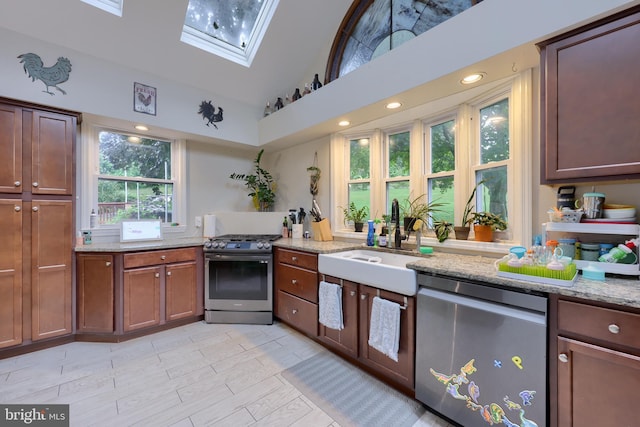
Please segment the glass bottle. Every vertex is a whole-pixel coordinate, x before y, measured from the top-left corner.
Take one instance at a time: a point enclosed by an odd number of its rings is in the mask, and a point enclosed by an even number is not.
[[[308,94],[312,92],[311,91],[309,85],[310,84],[305,83],[305,87],[303,92],[303,96]]]
[[[283,101],[281,97],[278,97],[276,102],[274,105],[274,111],[277,111],[284,107]]]
[[[302,97],[301,93],[299,88],[296,88],[294,93],[292,97],[292,102],[294,102]]]
[[[317,90],[322,87],[322,83],[320,82],[318,74],[316,73],[314,77],[314,79],[312,83],[312,89],[313,91]]]
[[[272,109],[268,100],[267,102],[264,111],[264,118],[272,113]]]

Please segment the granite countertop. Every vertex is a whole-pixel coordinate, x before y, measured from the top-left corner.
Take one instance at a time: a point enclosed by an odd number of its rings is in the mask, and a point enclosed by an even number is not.
[[[121,243],[94,243],[87,245],[79,245],[74,248],[76,253],[95,252],[123,252],[145,250],[167,249],[189,247],[198,246],[202,246],[207,239],[200,237],[192,237],[188,238],[167,239],[160,241]]]
[[[436,248],[434,253],[429,255],[418,254],[414,251],[386,249],[364,247],[368,250],[383,250],[421,257],[420,261],[409,263],[407,267],[414,269],[419,273],[434,274],[453,278],[502,286],[519,289],[581,298],[594,301],[609,303],[636,308],[640,308],[640,280],[634,276],[629,276],[629,279],[619,277],[606,277],[606,281],[597,281],[584,279],[580,273],[572,286],[561,286],[514,279],[498,276],[494,264],[497,258],[473,255],[464,255],[440,252]],[[329,241],[323,242],[301,239],[281,239],[275,242],[273,246],[307,251],[317,253],[329,253],[354,249],[363,249],[362,243],[352,243],[341,241]]]

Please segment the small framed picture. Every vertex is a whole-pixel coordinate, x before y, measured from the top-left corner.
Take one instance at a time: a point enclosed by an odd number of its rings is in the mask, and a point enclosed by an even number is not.
[[[134,82],[134,96],[133,103],[134,111],[137,112],[153,115],[156,115],[156,88],[139,83]]]

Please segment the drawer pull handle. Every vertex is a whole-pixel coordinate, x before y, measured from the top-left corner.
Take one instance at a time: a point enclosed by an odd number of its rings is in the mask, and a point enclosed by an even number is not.
[[[170,271],[166,273],[167,276],[171,276],[172,273]]]
[[[610,332],[613,334],[617,334],[620,332],[620,328],[618,325],[614,324],[610,324],[608,327],[609,332]]]
[[[362,299],[360,300],[365,300],[366,298],[366,294],[361,294],[360,298]]]
[[[164,256],[163,254],[160,258],[162,259],[160,260],[165,260],[166,258],[165,254]]]
[[[292,279],[291,282],[294,286],[295,285],[297,284],[297,280],[296,279]]]
[[[160,274],[159,273],[155,273],[155,277],[158,278],[160,277]]]
[[[354,291],[350,291],[350,296],[352,296],[352,297],[356,295],[356,292]]]
[[[292,256],[292,261],[295,262],[297,261],[297,257],[296,256]]]
[[[32,207],[32,211],[35,212],[36,212],[40,209],[36,206],[34,207]]]
[[[559,354],[558,358],[562,363],[566,363],[570,360],[569,359],[567,355],[568,354],[563,353]]]
[[[37,188],[39,186],[38,182],[33,182],[33,187]]]
[[[297,309],[293,309],[292,312],[292,314],[295,314],[299,311]]]
[[[14,208],[15,212],[19,212],[21,211],[21,207],[19,206],[15,206]]]
[[[15,181],[14,184],[15,187],[20,187],[21,185],[21,181]]]
[[[107,262],[105,263],[106,267],[110,267],[111,266],[111,262]]]

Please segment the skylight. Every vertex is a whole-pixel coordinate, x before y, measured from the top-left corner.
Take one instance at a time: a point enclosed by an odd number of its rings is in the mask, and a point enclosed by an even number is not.
[[[242,65],[249,67],[258,49],[277,6],[279,0],[189,0],[182,33],[181,41]]]
[[[123,0],[80,0],[86,3],[118,16],[121,17],[122,15]]]

